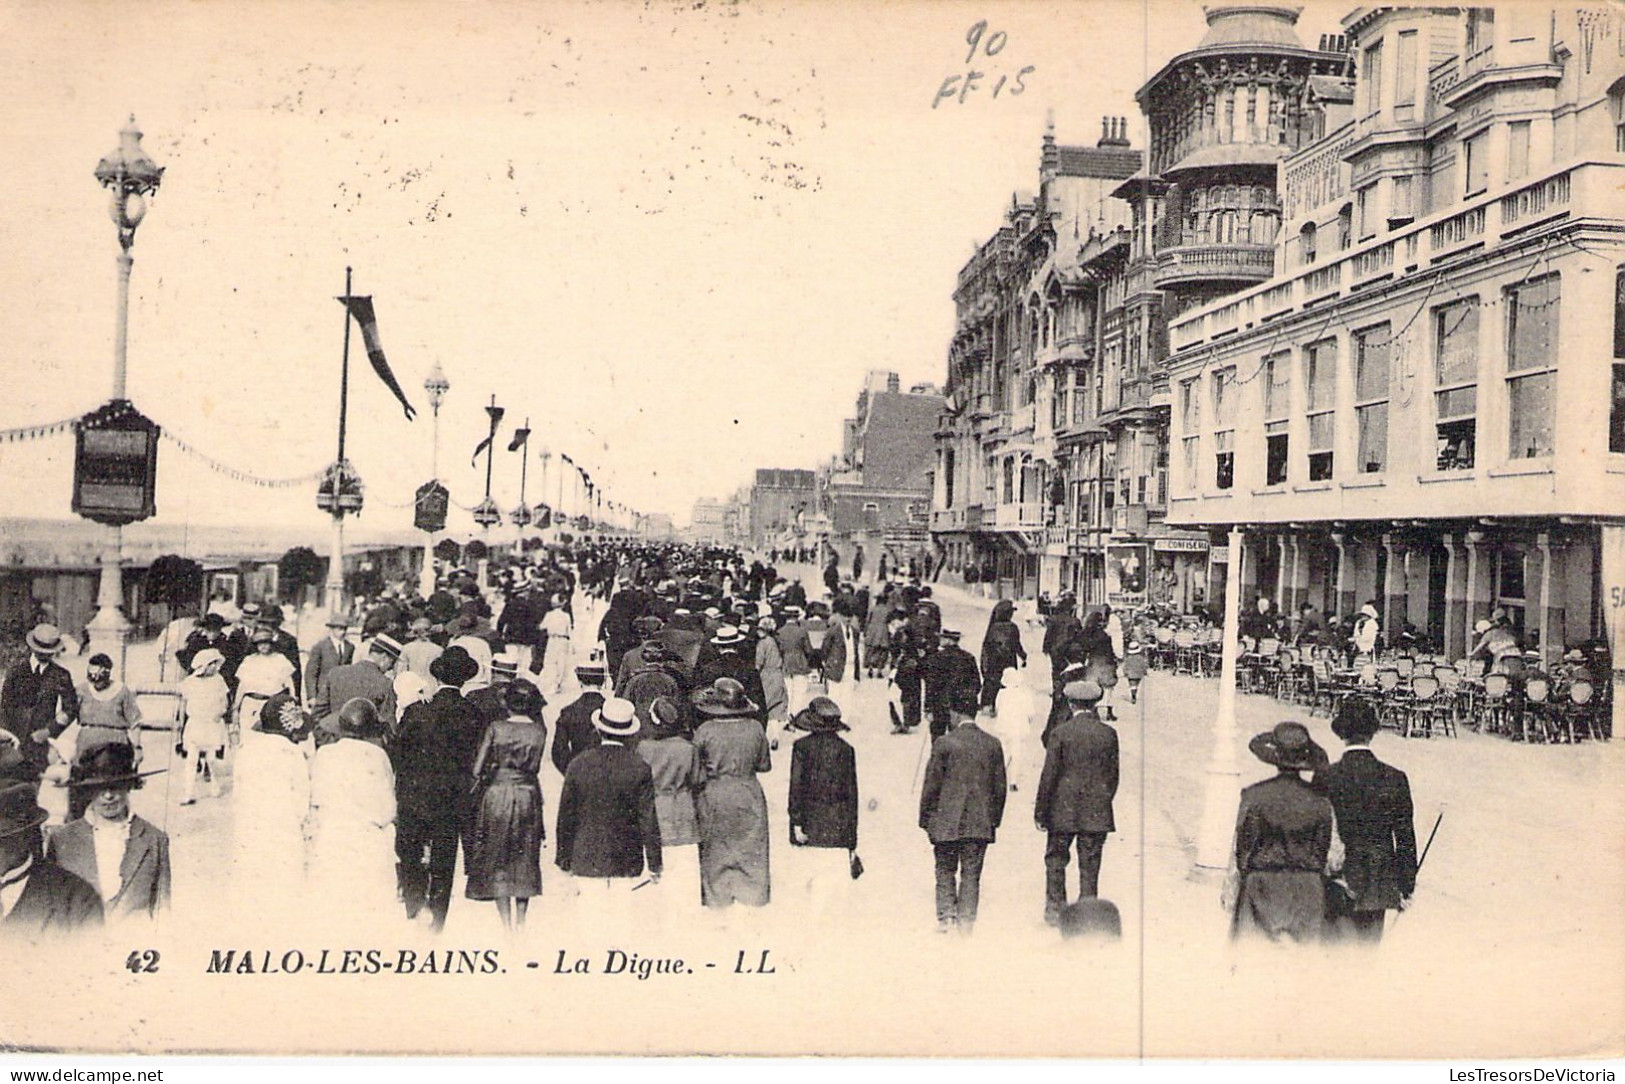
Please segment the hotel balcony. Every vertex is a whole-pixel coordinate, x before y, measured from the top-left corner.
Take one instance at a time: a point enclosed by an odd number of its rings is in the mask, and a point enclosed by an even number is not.
[[[1044,525],[1044,514],[1041,502],[1032,501],[998,505],[996,510],[994,524],[998,529],[1025,529],[1032,530],[1041,529]]]
[[[967,508],[932,509],[931,513],[930,530],[934,533],[956,532],[966,530]]]
[[[1232,282],[1248,284],[1260,283],[1270,278],[1274,269],[1274,247],[1268,244],[1233,243],[1229,244],[1191,244],[1165,249],[1161,252],[1155,274],[1157,288],[1185,282]]]

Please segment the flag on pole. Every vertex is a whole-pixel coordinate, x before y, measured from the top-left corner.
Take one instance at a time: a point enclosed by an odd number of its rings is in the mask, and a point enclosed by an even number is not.
[[[531,431],[529,428],[517,428],[507,450],[510,452],[519,451],[525,446]]]
[[[477,464],[478,457],[492,444],[498,428],[505,413],[505,408],[492,405],[485,408],[490,418],[490,434],[476,448],[471,459],[471,466]]]
[[[401,404],[408,421],[414,420],[416,411],[408,400],[390,368],[381,345],[373,302],[371,296],[348,296],[338,298],[358,324],[370,362],[378,376]]]

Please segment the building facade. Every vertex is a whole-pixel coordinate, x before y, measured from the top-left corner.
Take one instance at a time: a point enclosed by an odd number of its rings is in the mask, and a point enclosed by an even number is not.
[[[1069,392],[1072,367],[1093,363],[1099,328],[1091,302],[1096,290],[1079,261],[1080,250],[1097,237],[1125,229],[1129,209],[1109,193],[1141,167],[1141,154],[1128,146],[1123,118],[1104,118],[1096,147],[1059,145],[1050,124],[1043,138],[1037,193],[1014,195],[1004,224],[960,270],[954,295],[958,325],[949,349],[944,409],[939,420],[931,528],[943,574],[1012,597],[1029,598],[1061,575],[1061,566],[1045,560],[1056,537],[1065,548],[1065,525],[1058,522],[1054,496],[1065,490],[1060,438],[1070,423]]]
[[[827,542],[844,568],[849,568],[860,546],[868,570],[875,571],[882,553],[888,556],[888,567],[927,566],[930,560],[929,515],[932,497],[932,474],[936,460],[935,429],[945,401],[934,385],[918,385],[902,392],[897,373],[872,369],[856,399],[853,416],[843,422],[841,452],[820,473],[820,506],[829,523]]]
[[[1499,608],[1548,664],[1567,647],[1606,638],[1620,661],[1618,621],[1625,589],[1625,239],[1625,23],[1614,9],[1361,8],[1343,21],[1356,69],[1347,119],[1281,161],[1283,227],[1268,278],[1233,295],[1184,309],[1170,320],[1171,470],[1168,520],[1184,527],[1242,531],[1241,586],[1293,608],[1306,600],[1341,618],[1374,599],[1386,634],[1410,626],[1454,659],[1470,650],[1475,622]]]
[[[769,549],[783,546],[812,544],[805,541],[808,517],[814,516],[818,510],[815,472],[807,469],[762,469],[756,470],[753,484],[750,488],[749,513],[750,543],[755,549]]]
[[[1280,159],[1318,140],[1350,111],[1349,58],[1342,37],[1323,36],[1315,49],[1298,41],[1295,8],[1237,4],[1207,9],[1208,32],[1196,48],[1170,60],[1137,94],[1150,142],[1149,155],[1130,147],[1125,118],[1107,118],[1096,148],[1057,147],[1046,134],[1036,200],[1014,200],[1005,225],[961,270],[955,295],[960,322],[949,357],[949,408],[941,419],[933,528],[948,570],[1006,597],[1072,591],[1088,604],[1202,606],[1211,590],[1208,535],[1173,524],[1168,517],[1169,440],[1168,321],[1178,313],[1258,284],[1272,276],[1282,213],[1278,182]]]

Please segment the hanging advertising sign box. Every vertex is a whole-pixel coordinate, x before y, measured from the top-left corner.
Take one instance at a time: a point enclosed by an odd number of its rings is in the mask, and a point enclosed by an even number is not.
[[[76,427],[76,440],[72,510],[79,515],[101,524],[121,526],[145,520],[155,514],[157,444],[161,428],[134,408],[127,400],[114,400],[80,419]]]
[[[418,529],[430,533],[435,533],[444,530],[447,518],[449,502],[449,491],[435,480],[418,487],[415,496],[414,526]]]

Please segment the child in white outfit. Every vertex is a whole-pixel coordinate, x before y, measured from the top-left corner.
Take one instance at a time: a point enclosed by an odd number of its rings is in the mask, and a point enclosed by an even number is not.
[[[185,719],[177,753],[188,762],[183,774],[183,805],[194,804],[199,774],[205,776],[209,785],[208,797],[219,797],[221,793],[221,774],[228,733],[226,720],[230,697],[229,687],[218,672],[225,658],[213,648],[199,651],[192,661],[192,673],[181,682],[180,690],[184,703]]]

